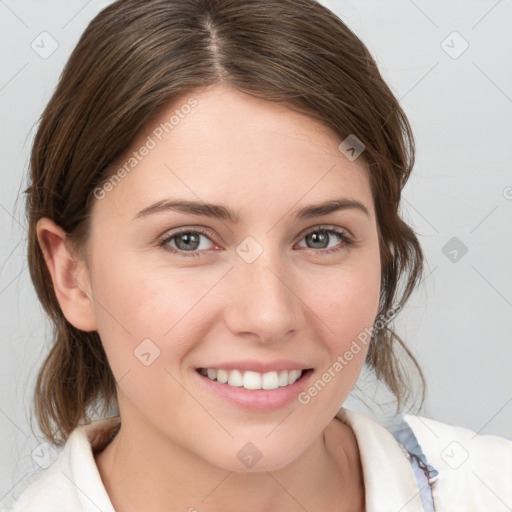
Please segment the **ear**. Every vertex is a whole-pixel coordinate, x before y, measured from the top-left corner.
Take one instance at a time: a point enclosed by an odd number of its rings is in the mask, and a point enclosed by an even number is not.
[[[85,331],[96,331],[97,327],[94,306],[94,301],[91,290],[89,272],[85,262],[75,257],[71,250],[65,231],[48,218],[41,218],[37,224],[37,237],[53,282],[55,294],[64,315],[71,324],[78,329]]]

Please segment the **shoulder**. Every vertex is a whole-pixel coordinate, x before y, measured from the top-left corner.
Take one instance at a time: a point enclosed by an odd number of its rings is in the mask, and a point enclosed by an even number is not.
[[[414,432],[419,445],[429,464],[437,470],[438,474],[432,484],[432,492],[437,508],[441,511],[493,510],[508,509],[512,506],[512,441],[501,436],[479,434],[467,428],[451,425],[420,416],[404,415],[405,420]]]
[[[8,512],[54,512],[58,510],[72,510],[76,512],[94,511],[115,512],[103,484],[93,454],[93,450],[102,445],[107,437],[119,423],[117,418],[106,418],[78,427],[73,431],[53,464],[34,482],[29,485]]]

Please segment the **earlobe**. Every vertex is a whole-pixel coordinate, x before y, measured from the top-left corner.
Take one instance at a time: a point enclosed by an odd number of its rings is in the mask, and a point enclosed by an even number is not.
[[[71,252],[65,231],[48,218],[41,218],[37,224],[37,235],[53,284],[55,294],[64,315],[71,324],[78,329],[85,331],[93,331],[97,330],[93,296],[91,291],[89,273],[84,261],[80,260]]]

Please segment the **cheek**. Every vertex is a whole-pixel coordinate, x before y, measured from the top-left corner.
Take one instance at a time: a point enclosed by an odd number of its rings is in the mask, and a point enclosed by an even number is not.
[[[192,281],[147,267],[142,270],[140,265],[118,259],[114,267],[105,264],[97,271],[95,292],[98,329],[112,371],[120,391],[142,410],[148,411],[161,407],[163,397],[173,397],[173,404],[185,413],[191,405],[186,399],[178,382],[182,380],[179,364],[195,346],[200,338],[197,317],[194,322],[194,306],[204,293],[205,282]]]
[[[370,342],[372,330],[379,307],[380,281],[380,262],[378,256],[368,254],[367,260],[361,252],[361,258],[354,259],[354,263],[345,265],[324,278],[318,280],[318,285],[308,297],[308,302],[318,305],[310,319],[315,324],[315,331],[323,333],[322,342],[325,355],[315,377],[298,397],[299,403],[303,405],[308,412],[308,416],[327,419],[334,416],[353,388],[364,365]]]
[[[354,330],[362,329],[372,325],[378,312],[381,278],[379,258],[368,258],[366,262],[364,259],[342,266],[338,269],[330,271],[315,288],[308,288],[317,292],[305,292],[310,295],[312,304],[317,304],[317,313],[334,333],[331,333],[338,339],[346,340],[348,334],[354,334]]]
[[[325,334],[324,341],[328,353],[328,360],[324,369],[339,374],[341,370],[344,375],[344,381],[348,385],[356,380],[363,365],[369,346],[372,327],[375,321],[379,306],[380,284],[381,277],[379,256],[361,254],[361,258],[349,265],[343,266],[318,281],[318,286],[314,287],[309,286],[304,291],[307,297],[307,303],[316,305],[314,311],[318,328]],[[336,368],[332,368],[337,360]]]
[[[154,345],[152,352],[179,354],[187,350],[185,332],[190,324],[189,320],[195,305],[208,285],[204,280],[186,279],[186,273],[177,270],[173,273],[149,266],[143,267],[136,258],[122,257],[108,258],[108,250],[97,254],[93,275],[93,292],[98,329],[114,372],[126,372],[133,364],[139,346],[143,343],[149,348],[153,346],[145,340],[150,340]]]

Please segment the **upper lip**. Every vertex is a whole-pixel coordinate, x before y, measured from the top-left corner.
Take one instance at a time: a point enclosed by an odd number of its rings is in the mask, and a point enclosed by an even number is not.
[[[265,362],[254,360],[246,360],[242,361],[235,361],[219,363],[199,367],[197,368],[230,370],[253,371],[261,373],[265,373],[280,370],[306,370],[312,368],[309,365],[290,360],[278,360],[270,362]]]

